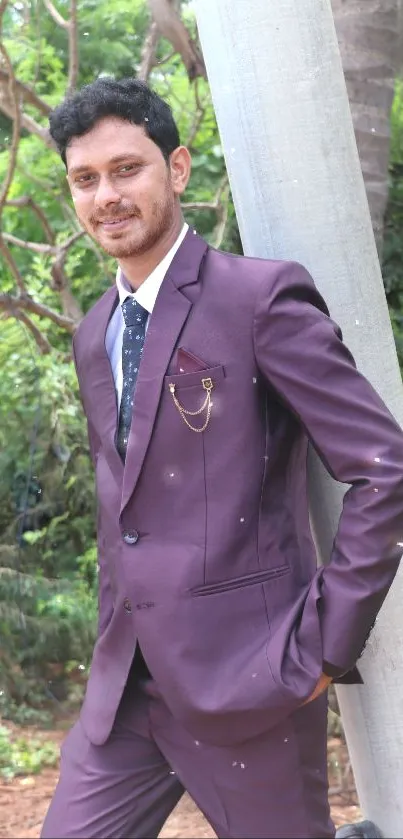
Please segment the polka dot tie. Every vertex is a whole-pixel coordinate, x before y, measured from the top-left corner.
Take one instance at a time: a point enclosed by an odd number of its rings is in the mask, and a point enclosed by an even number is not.
[[[121,306],[125,325],[122,344],[122,365],[123,381],[117,440],[117,448],[123,460],[125,460],[127,446],[132,418],[134,391],[144,345],[147,319],[150,314],[132,297],[128,297]]]

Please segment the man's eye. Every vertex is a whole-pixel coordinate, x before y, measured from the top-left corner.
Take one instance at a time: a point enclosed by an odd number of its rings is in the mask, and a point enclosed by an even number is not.
[[[133,164],[124,164],[126,165],[120,167],[118,171],[124,174],[129,172],[133,172],[140,167],[137,166],[139,165]]]
[[[76,180],[76,183],[80,183],[78,184],[90,182],[93,178],[94,176],[90,174],[80,175]]]

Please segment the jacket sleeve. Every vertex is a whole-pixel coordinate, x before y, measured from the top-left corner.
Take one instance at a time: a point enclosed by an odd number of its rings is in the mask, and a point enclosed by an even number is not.
[[[102,542],[98,527],[98,608],[99,612],[98,617],[98,636],[101,635],[108,625],[112,617],[114,605],[113,590],[111,584],[110,575],[107,563],[103,556],[99,546]],[[86,417],[89,448],[91,458],[94,468],[96,467],[97,456],[101,445],[98,435],[87,417]],[[72,346],[73,358],[81,393],[81,388],[78,362],[73,338]]]
[[[321,609],[320,614],[325,672],[336,677],[352,669],[363,649],[376,617],[397,571],[403,551],[403,432],[371,385],[358,371],[351,354],[342,341],[340,329],[331,320],[326,306],[307,271],[299,263],[278,263],[274,282],[265,280],[261,285],[255,309],[254,338],[257,363],[270,386],[298,419],[328,471],[337,481],[350,485],[345,494],[343,508],[329,564],[323,570]]]

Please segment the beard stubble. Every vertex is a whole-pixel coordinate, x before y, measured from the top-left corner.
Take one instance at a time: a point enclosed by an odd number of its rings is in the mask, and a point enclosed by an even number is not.
[[[96,235],[100,218],[94,215],[90,219],[87,229],[91,236],[103,249],[109,255],[118,259],[126,259],[131,257],[140,256],[152,249],[170,228],[173,224],[175,203],[173,193],[167,188],[163,199],[159,201],[154,201],[150,215],[150,221],[142,225],[143,214],[137,205],[122,205],[108,214],[108,218],[118,218],[123,215],[133,216],[134,224],[138,226],[138,231],[128,232],[122,235],[116,234],[116,238],[102,235]]]

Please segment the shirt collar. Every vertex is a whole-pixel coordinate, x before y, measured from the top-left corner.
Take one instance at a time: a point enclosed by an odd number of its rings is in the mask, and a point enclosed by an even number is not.
[[[181,231],[176,241],[169,251],[142,284],[136,292],[133,291],[120,268],[117,269],[116,282],[120,304],[129,296],[133,297],[143,308],[151,314],[153,310],[162,282],[177,250],[178,250],[189,228],[188,224],[184,223]]]

